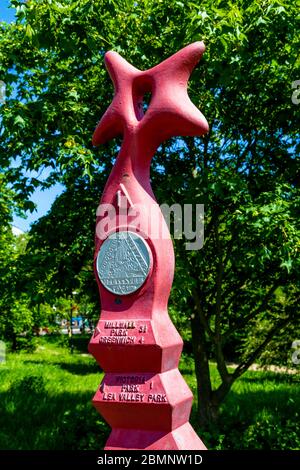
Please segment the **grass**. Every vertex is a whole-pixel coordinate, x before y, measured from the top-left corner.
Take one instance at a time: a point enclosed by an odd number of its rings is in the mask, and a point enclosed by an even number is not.
[[[91,399],[100,383],[102,375],[97,365],[92,357],[76,353],[71,355],[66,348],[49,343],[46,339],[41,339],[39,349],[34,353],[8,354],[7,363],[0,365],[0,449],[73,449],[98,448],[102,446],[108,433],[108,427],[104,424],[91,404]]]
[[[86,339],[75,338],[77,350],[72,356],[68,350],[55,339],[49,337],[39,339],[39,348],[33,353],[8,354],[6,363],[0,365],[0,449],[89,449],[102,449],[109,433],[109,428],[103,421],[91,404],[91,400],[102,378],[102,373],[93,358],[86,354]],[[196,398],[190,420],[209,448],[222,449],[260,448],[269,449],[300,449],[300,426],[299,422],[300,398],[300,382],[298,376],[267,372],[249,371],[235,383],[222,407],[219,422],[204,433],[197,427]],[[196,384],[191,357],[183,356],[181,362],[181,370],[195,396]],[[218,374],[215,366],[211,363],[211,371],[214,384],[218,382]]]

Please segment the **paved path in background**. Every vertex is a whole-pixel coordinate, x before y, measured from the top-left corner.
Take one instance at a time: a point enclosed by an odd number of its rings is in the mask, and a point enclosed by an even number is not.
[[[290,368],[281,366],[271,365],[262,366],[259,364],[255,363],[250,366],[248,370],[257,371],[269,371],[277,373],[279,373],[294,374],[299,373],[299,368],[295,367],[296,368]],[[236,369],[238,366],[238,364],[232,363],[227,363],[227,366]]]

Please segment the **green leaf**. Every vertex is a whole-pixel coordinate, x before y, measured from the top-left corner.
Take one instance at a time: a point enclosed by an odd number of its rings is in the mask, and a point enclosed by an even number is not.
[[[280,267],[285,268],[286,268],[287,272],[290,273],[293,265],[292,259],[289,258],[289,259],[283,261],[280,265]]]
[[[32,38],[34,34],[34,30],[30,24],[27,24],[26,27],[25,33],[28,38],[31,39],[32,39]]]
[[[18,115],[17,115],[14,120],[14,124],[18,127],[24,128],[26,123],[25,122],[25,121],[22,116]]]

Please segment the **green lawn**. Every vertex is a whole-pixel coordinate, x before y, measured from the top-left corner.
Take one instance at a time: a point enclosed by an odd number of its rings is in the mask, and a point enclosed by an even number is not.
[[[56,339],[40,338],[38,349],[33,353],[8,354],[6,363],[0,365],[0,449],[98,449],[103,447],[110,430],[91,405],[91,400],[102,378],[102,374],[93,358],[82,352],[86,346],[79,337],[75,339],[78,349],[72,356],[65,347],[59,346]],[[218,449],[262,448],[271,449],[300,449],[300,443],[300,383],[299,376],[265,372],[247,372],[234,386],[222,408],[219,424],[212,426],[210,432],[203,433],[197,428],[195,407],[192,412],[191,421],[208,447]],[[192,362],[189,357],[183,356],[180,369],[194,393],[196,384],[192,368]],[[212,363],[211,367],[215,383],[219,380],[215,366]]]

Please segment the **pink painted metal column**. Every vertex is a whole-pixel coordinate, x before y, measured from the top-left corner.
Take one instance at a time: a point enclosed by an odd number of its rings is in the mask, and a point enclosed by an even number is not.
[[[200,59],[205,49],[203,42],[196,42],[184,48],[158,65],[146,71],[141,71],[132,66],[118,54],[110,51],[105,56],[105,62],[115,88],[113,101],[100,121],[93,136],[93,144],[98,145],[118,135],[124,136],[122,146],[104,190],[97,214],[95,264],[95,273],[101,297],[101,316],[89,345],[89,350],[106,373],[92,403],[113,429],[106,444],[106,449],[158,449],[165,450],[206,448],[189,423],[189,418],[193,396],[178,369],[178,363],[182,349],[182,340],[168,316],[167,306],[174,273],[174,252],[169,232],[150,185],[150,162],[160,143],[172,136],[191,136],[202,135],[208,131],[207,121],[190,100],[187,93],[187,82],[193,69]],[[143,97],[150,92],[151,101],[144,115],[143,109]]]

